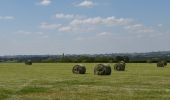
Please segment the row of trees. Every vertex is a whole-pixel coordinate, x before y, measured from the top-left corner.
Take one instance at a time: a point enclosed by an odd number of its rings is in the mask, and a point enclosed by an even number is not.
[[[56,62],[61,63],[59,62],[64,63],[80,63],[78,62],[85,63],[109,63],[121,61],[129,62],[129,57],[125,56],[118,56],[114,57],[110,56],[80,56],[82,55],[78,56],[63,56],[65,55],[58,57],[49,57],[51,56],[42,58],[40,57],[30,57],[26,58],[24,57],[9,59],[1,60],[1,62],[24,62],[29,59],[33,60],[32,61],[32,62],[41,63],[58,63]]]
[[[9,62],[13,63],[17,62],[18,63],[22,63],[29,59],[33,61],[31,62],[40,63],[113,63],[121,61],[125,61],[126,63],[130,62],[131,63],[155,63],[161,60],[165,60],[169,62],[169,60],[168,59],[156,58],[150,58],[134,57],[136,58],[129,56],[131,57],[127,56],[118,56],[102,55],[91,56],[89,55],[69,55],[65,56],[64,55],[60,56],[42,56],[44,57],[40,56],[40,57],[35,56],[29,57],[31,56],[25,57],[26,56],[22,57],[11,58],[7,59],[9,58],[2,59],[4,58],[0,58],[0,62]]]

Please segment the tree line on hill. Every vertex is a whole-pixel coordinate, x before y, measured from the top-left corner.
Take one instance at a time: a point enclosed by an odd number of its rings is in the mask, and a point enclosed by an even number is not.
[[[167,60],[165,61],[170,62],[170,52],[151,52],[149,53],[125,53],[105,54],[87,55],[63,55],[65,54],[59,55],[27,55],[9,56],[0,56],[0,62],[2,63],[6,62],[11,63],[22,63],[26,61],[26,60],[30,60],[35,63],[114,63],[119,61],[123,61],[133,63],[155,63],[161,60]]]
[[[129,57],[125,56],[124,57],[118,56],[115,58],[116,57],[104,56],[84,56],[80,55],[74,56],[76,55],[72,56],[74,55],[70,56],[64,56],[56,57],[58,56],[54,57],[50,56],[46,57],[27,57],[29,56],[22,57],[6,58],[0,58],[0,62],[6,62],[10,63],[11,61],[11,63],[18,62],[16,63],[21,63],[27,60],[32,60],[32,62],[39,63],[58,63],[56,62],[61,63],[81,63],[79,62],[84,63],[95,63],[93,62],[100,63],[109,63],[116,62],[120,60],[125,60],[123,61],[129,62]]]

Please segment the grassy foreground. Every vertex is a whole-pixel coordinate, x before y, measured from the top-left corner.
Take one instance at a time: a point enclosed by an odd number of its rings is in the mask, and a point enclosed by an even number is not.
[[[113,64],[112,67],[112,75],[108,76],[97,76],[93,74],[93,69],[96,64],[85,64],[87,69],[87,74],[83,75],[78,75],[72,74],[72,68],[74,64],[65,64],[67,63],[59,64],[34,64],[31,66],[27,66],[23,64],[10,64],[6,63],[4,64],[0,64],[0,100],[170,100],[170,65],[165,68],[157,68],[155,64],[127,64],[126,71],[122,72],[118,72],[113,70]]]

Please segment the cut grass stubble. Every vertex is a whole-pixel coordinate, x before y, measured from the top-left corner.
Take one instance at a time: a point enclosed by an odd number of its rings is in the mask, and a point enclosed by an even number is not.
[[[170,70],[169,66],[162,68],[157,68],[155,64],[126,64],[126,70],[122,72],[115,71],[112,65],[112,74],[109,76],[102,76],[94,75],[93,71],[96,64],[84,64],[87,69],[87,73],[83,75],[75,74],[72,73],[72,68],[75,64],[58,63],[58,64],[51,63],[43,64],[38,63],[31,66],[27,66],[23,64],[11,64],[8,63],[4,64],[0,64],[0,100],[6,99],[7,100],[48,100],[110,100],[114,99],[115,100],[142,100],[146,99],[147,100],[170,100]]]

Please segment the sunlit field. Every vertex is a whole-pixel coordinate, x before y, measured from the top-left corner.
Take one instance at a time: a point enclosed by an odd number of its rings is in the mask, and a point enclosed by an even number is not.
[[[31,66],[26,65],[21,63],[20,64],[10,63],[0,63],[0,100],[170,100],[170,66],[163,68],[157,68],[155,64],[127,64],[125,71],[114,71],[113,64],[111,64],[112,68],[112,74],[109,76],[100,76],[94,75],[93,71],[95,64],[84,64],[87,69],[86,74],[82,75],[72,74],[72,67],[76,64],[60,63],[35,63]]]

